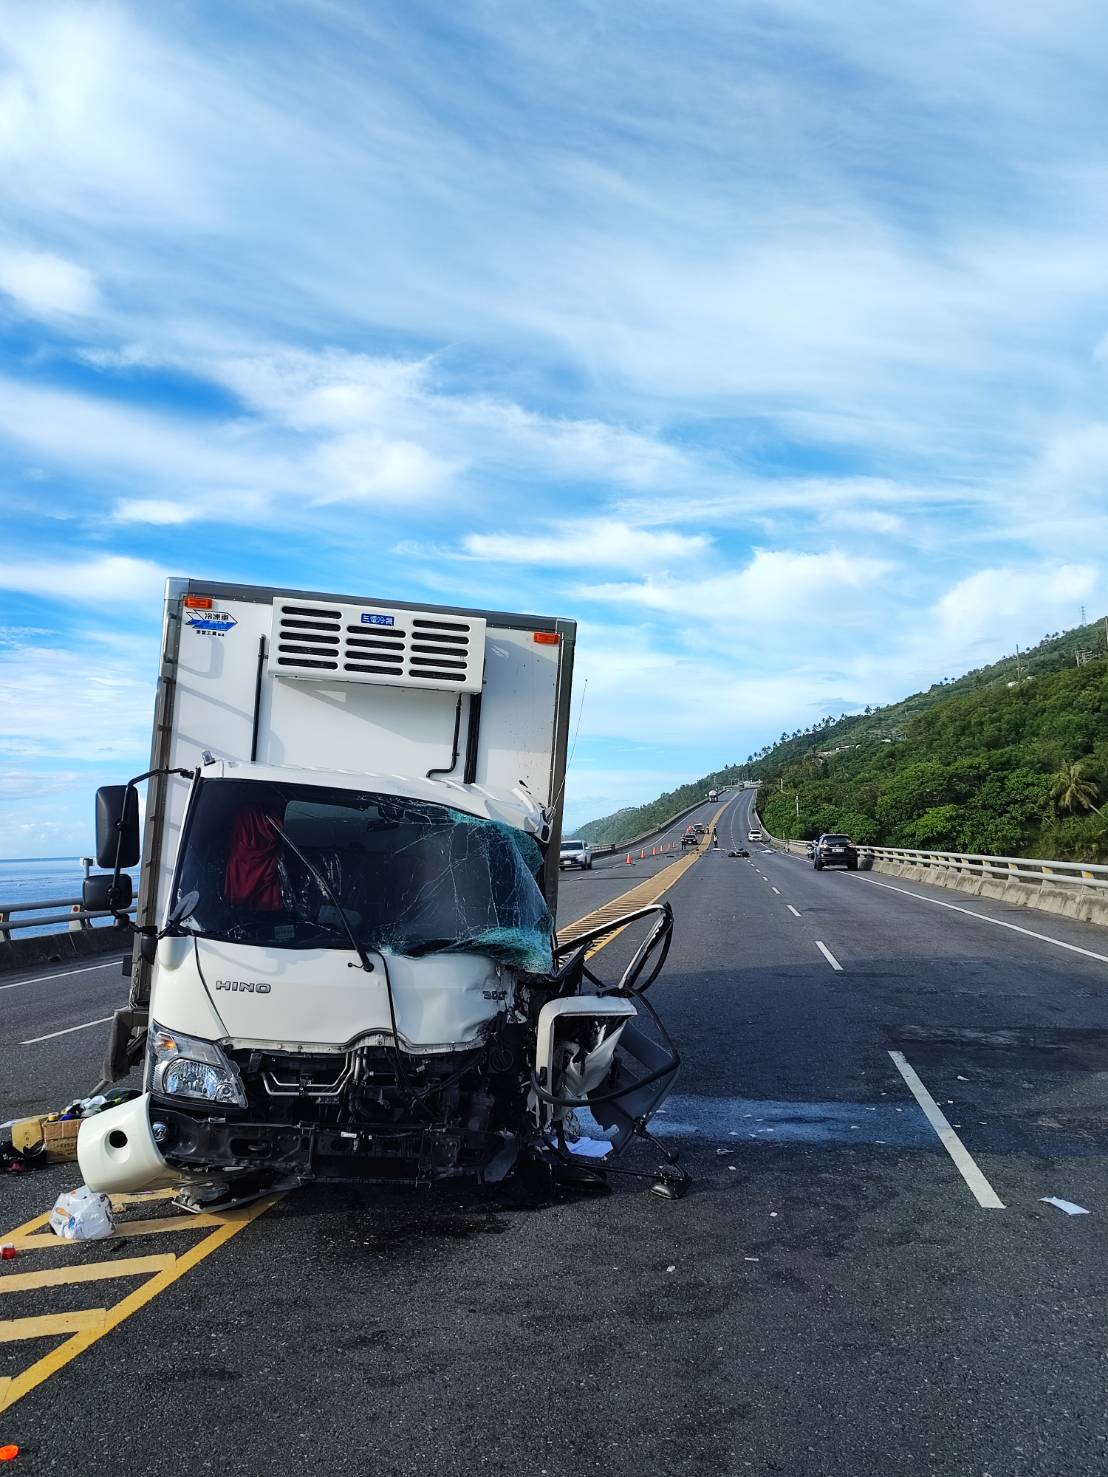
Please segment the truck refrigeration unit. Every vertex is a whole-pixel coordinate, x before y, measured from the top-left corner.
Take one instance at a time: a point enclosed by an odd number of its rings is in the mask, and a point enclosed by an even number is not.
[[[90,1187],[114,1193],[176,1184],[187,1207],[235,1204],[269,1189],[316,1181],[422,1184],[456,1175],[491,1184],[524,1165],[547,1182],[603,1187],[616,1157],[636,1138],[650,1140],[662,1160],[646,1177],[669,1199],[682,1194],[686,1175],[646,1127],[674,1081],[678,1053],[644,993],[665,963],[673,928],[668,903],[639,909],[561,944],[554,933],[575,624],[567,620],[175,579],[168,581],[150,771],[97,792],[97,861],[106,870],[86,882],[85,905],[128,918],[131,866],[141,864],[129,1004],[114,1015],[105,1079],[117,1080],[142,1063],[142,1094],[81,1124],[77,1157]],[[591,946],[625,924],[618,977],[604,984],[588,959]],[[141,837],[138,786],[147,786]]]

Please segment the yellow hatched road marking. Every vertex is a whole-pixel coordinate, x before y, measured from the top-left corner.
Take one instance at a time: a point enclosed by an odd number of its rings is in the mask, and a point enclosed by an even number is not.
[[[98,1329],[107,1315],[104,1308],[95,1308],[68,1312],[0,1320],[0,1343],[67,1334],[74,1334],[90,1329]]]
[[[118,1239],[140,1236],[218,1227],[224,1223],[224,1218],[217,1214],[202,1213],[194,1215],[181,1215],[118,1223],[113,1236]],[[40,1232],[29,1235],[8,1237],[18,1251],[44,1250],[80,1247],[84,1243],[61,1239],[52,1232]]]
[[[172,1265],[175,1259],[171,1253],[100,1261],[77,1266],[63,1266],[35,1272],[7,1274],[0,1277],[0,1295],[28,1291],[43,1287],[68,1285],[159,1272]]]
[[[36,1325],[37,1332],[24,1331],[7,1334],[8,1339],[41,1337],[47,1332],[71,1334],[66,1340],[16,1376],[0,1381],[0,1410],[7,1409],[152,1300],[192,1268],[261,1216],[281,1197],[275,1194],[224,1215],[206,1215],[124,1223],[117,1229],[120,1236],[143,1234],[139,1227],[156,1224],[163,1230],[206,1229],[210,1232],[181,1255],[167,1255],[161,1270],[148,1277],[140,1286],[107,1310],[88,1310],[75,1314],[46,1315],[39,1318],[9,1320],[9,1325]],[[18,1227],[21,1242],[14,1234],[4,1239],[26,1246],[29,1241],[38,1244],[33,1232],[48,1219],[48,1213]],[[50,1320],[82,1319],[80,1326],[43,1328]],[[56,1239],[56,1245],[82,1245]]]

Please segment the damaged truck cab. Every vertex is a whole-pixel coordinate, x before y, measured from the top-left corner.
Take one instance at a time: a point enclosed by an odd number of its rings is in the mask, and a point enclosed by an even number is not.
[[[130,1002],[114,1019],[107,1074],[115,1080],[142,1063],[142,1095],[83,1123],[77,1151],[87,1184],[114,1193],[176,1183],[197,1203],[238,1200],[261,1189],[315,1181],[424,1183],[459,1174],[492,1183],[524,1161],[578,1176],[596,1172],[572,1152],[583,1136],[612,1158],[646,1125],[672,1084],[678,1055],[642,994],[665,960],[673,919],[665,905],[634,914],[621,977],[604,987],[586,962],[593,935],[560,944],[555,933],[561,811],[575,627],[571,621],[176,580],[168,584],[150,773],[98,793],[98,864],[112,871],[90,879],[88,903],[127,911],[130,866],[142,862]],[[140,848],[137,787],[148,784]],[[672,1195],[681,1178],[673,1172],[657,1186]]]

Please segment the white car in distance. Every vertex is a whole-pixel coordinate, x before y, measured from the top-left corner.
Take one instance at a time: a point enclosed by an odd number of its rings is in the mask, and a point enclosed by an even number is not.
[[[584,841],[576,839],[566,839],[561,842],[560,855],[560,865],[562,869],[576,867],[586,870],[591,870],[593,865],[592,848],[590,844]]]

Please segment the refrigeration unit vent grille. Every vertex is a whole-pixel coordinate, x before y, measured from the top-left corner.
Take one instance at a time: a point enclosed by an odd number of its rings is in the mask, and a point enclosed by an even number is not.
[[[486,624],[483,618],[428,611],[405,610],[318,602],[275,600],[268,663],[270,675],[319,681],[354,682],[478,693],[482,689]]]

